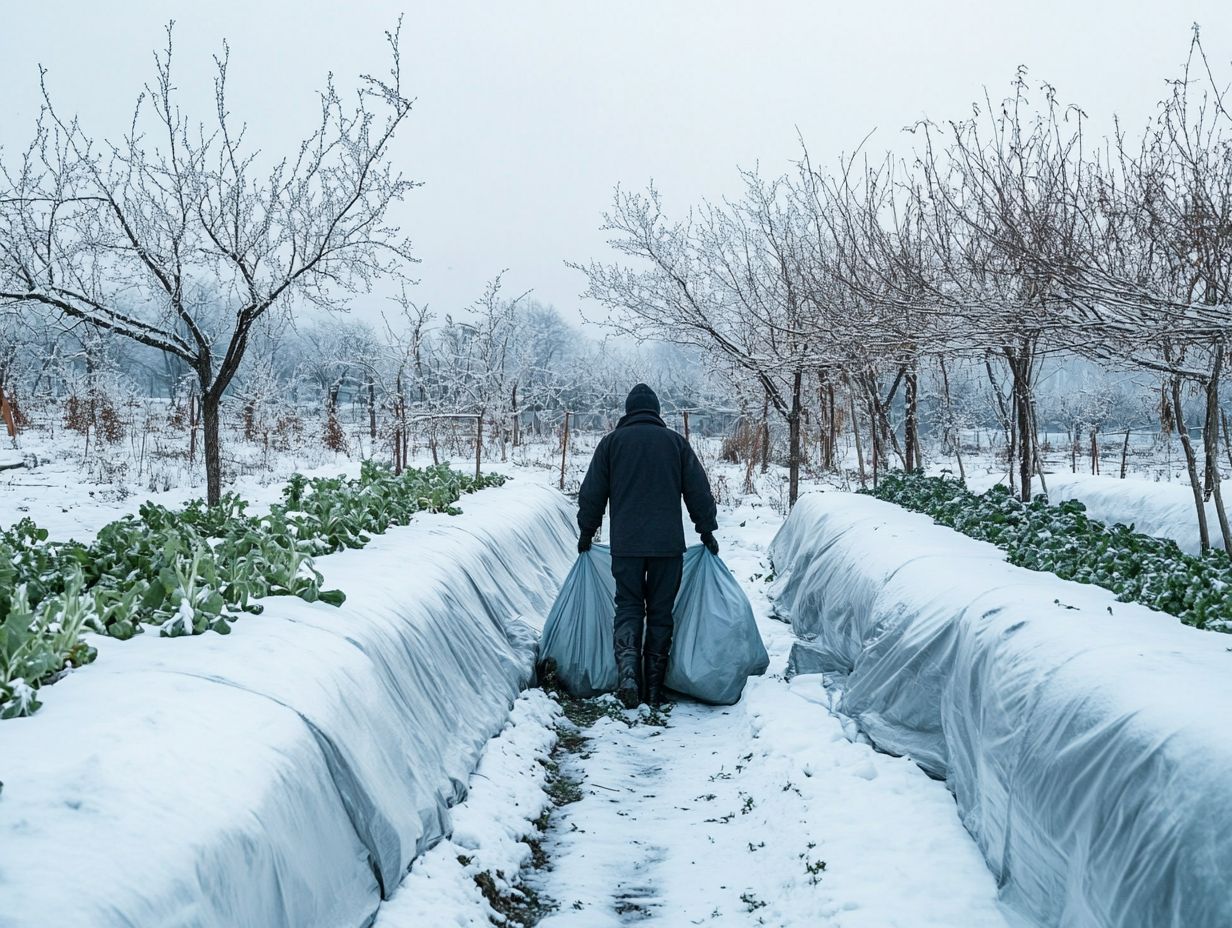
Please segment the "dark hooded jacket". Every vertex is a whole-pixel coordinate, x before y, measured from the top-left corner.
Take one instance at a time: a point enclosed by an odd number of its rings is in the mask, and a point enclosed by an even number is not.
[[[613,556],[679,556],[686,547],[679,505],[682,497],[698,534],[715,531],[717,508],[704,469],[688,442],[661,420],[658,398],[647,385],[637,384],[626,401],[626,414],[612,431],[599,442],[579,493],[578,525],[583,536],[591,536],[599,529],[606,507],[610,504],[610,543]]]

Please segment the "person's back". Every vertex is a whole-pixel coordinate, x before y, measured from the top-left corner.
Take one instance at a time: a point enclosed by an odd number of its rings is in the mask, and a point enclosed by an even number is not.
[[[645,625],[645,679],[648,702],[657,707],[670,648],[672,631],[671,609],[679,586],[685,543],[680,511],[682,497],[703,543],[715,554],[716,506],[704,470],[688,442],[660,419],[658,398],[646,384],[637,384],[627,397],[625,417],[598,445],[579,493],[579,552],[587,550],[600,525],[605,508],[610,508],[612,569],[616,584],[616,611],[614,644],[619,672],[618,694],[627,707],[635,706],[639,697],[638,677],[642,655],[643,621]]]

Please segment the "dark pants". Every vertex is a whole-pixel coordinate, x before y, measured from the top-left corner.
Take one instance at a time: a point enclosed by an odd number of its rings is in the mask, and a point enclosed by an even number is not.
[[[612,556],[612,571],[616,587],[615,599],[614,646],[618,664],[624,659],[640,663],[643,647],[643,623],[645,627],[645,652],[647,657],[658,656],[666,657],[670,650],[673,631],[672,609],[681,581],[683,557],[630,557]]]

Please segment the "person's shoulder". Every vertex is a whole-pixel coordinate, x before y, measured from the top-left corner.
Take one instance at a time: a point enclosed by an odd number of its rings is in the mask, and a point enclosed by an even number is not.
[[[681,433],[673,429],[669,428],[666,430],[670,436],[674,444],[682,451],[691,451],[691,443]]]

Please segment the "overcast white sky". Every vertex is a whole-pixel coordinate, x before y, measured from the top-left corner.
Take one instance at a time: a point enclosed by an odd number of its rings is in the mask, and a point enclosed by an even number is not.
[[[422,260],[417,298],[442,312],[456,310],[477,297],[486,278],[508,266],[510,289],[529,289],[573,318],[585,282],[562,262],[605,254],[599,219],[616,183],[640,187],[653,178],[673,206],[732,191],[737,164],[784,171],[797,153],[797,126],[817,161],[831,161],[874,129],[873,149],[899,145],[899,129],[920,117],[962,116],[986,84],[999,97],[1021,63],[1097,118],[1116,111],[1133,123],[1144,119],[1185,56],[1191,23],[1201,22],[1207,51],[1224,66],[1232,57],[1232,4],[1225,0],[1093,2],[1089,0],[834,3],[799,0],[623,0],[528,0],[516,3],[287,0],[125,0],[119,3],[0,0],[0,144],[8,150],[27,141],[38,104],[37,66],[44,63],[60,106],[76,111],[98,135],[121,133],[169,18],[177,20],[178,72],[187,103],[208,118],[211,54],[225,37],[231,42],[233,109],[252,124],[267,151],[297,141],[312,124],[316,89],[330,70],[348,88],[358,73],[384,69],[382,33],[405,11],[404,50],[410,88],[419,101],[396,152],[407,174],[426,183],[410,197],[402,218]]]

